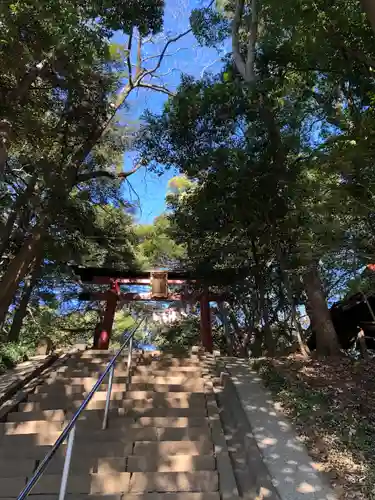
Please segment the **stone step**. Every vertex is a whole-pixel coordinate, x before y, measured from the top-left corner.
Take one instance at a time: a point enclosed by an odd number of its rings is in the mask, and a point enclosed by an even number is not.
[[[169,414],[160,414],[160,412],[177,409],[199,412],[204,416],[205,412],[205,403],[198,401],[188,401],[181,399],[171,397],[167,397],[163,400],[158,401],[158,408],[154,408],[155,404],[153,399],[141,400],[133,400],[123,399],[120,393],[113,393],[111,396],[111,408],[120,408],[130,413],[137,413],[148,410],[157,409],[159,413],[154,416],[172,416]],[[67,410],[78,409],[81,403],[83,398],[75,399],[66,397],[54,398],[50,397],[41,399],[39,394],[36,401],[32,400],[24,403],[20,403],[19,408],[20,411],[34,411],[60,409]],[[97,393],[88,404],[86,410],[95,409],[105,409],[105,393]],[[189,412],[187,415],[182,414],[181,416],[188,416]]]
[[[142,383],[157,384],[178,385],[182,385],[187,382],[191,383],[192,382],[197,382],[202,379],[199,377],[195,377],[189,373],[185,375],[161,376],[145,375],[135,375],[131,377],[131,382],[135,384]]]
[[[148,427],[183,427],[203,427],[207,426],[207,418],[203,416],[181,417],[168,417],[138,416],[138,418],[130,417],[126,417],[116,414],[111,410],[110,416],[111,418],[109,426],[129,426],[129,428]],[[13,422],[46,421],[44,420],[61,422],[73,416],[72,412],[65,413],[63,410],[45,410],[37,412],[29,411],[11,412],[7,417],[7,422],[11,423]],[[103,410],[92,410],[82,414],[78,422],[85,422],[85,425],[91,428],[95,426],[99,428],[102,424],[103,414]]]
[[[12,412],[7,415],[7,422],[21,422],[41,420],[58,421],[64,421],[66,413],[60,409],[56,409],[54,410],[43,410],[36,412],[26,412],[20,411],[16,412]]]
[[[10,478],[23,476],[26,477],[30,477],[35,469],[37,465],[36,459],[22,459],[14,460],[7,458],[0,458],[0,496],[1,492],[2,478]]]
[[[139,472],[178,472],[201,471],[214,471],[216,468],[216,462],[213,455],[186,455],[176,455],[160,457],[131,455],[127,459],[127,471],[132,473]]]
[[[52,421],[34,420],[36,421],[16,422],[12,422],[0,423],[0,438],[5,435],[9,436],[13,435],[32,434],[61,432],[63,427],[63,421]]]
[[[89,391],[94,386],[98,379],[98,377],[92,376],[69,376],[65,377],[63,376],[59,376],[54,378],[51,378],[43,384],[37,387],[61,387],[70,386],[79,387]],[[117,376],[116,373],[113,380],[114,383],[119,384],[126,385],[129,379],[126,375]],[[100,388],[107,387],[108,385],[108,379],[105,379],[100,386]]]
[[[90,494],[86,494],[82,495],[78,494],[67,494],[65,498],[67,500],[86,500],[87,498],[91,500],[220,500],[220,496],[219,492],[191,492],[175,493],[166,492],[162,493],[154,493],[132,494],[126,494],[126,499],[123,493],[110,495]],[[32,495],[29,500],[56,500],[56,495]],[[16,497],[4,497],[0,496],[1,500],[16,500]]]
[[[92,473],[107,474],[122,472],[178,472],[201,471],[212,471],[216,469],[216,462],[213,455],[175,455],[159,457],[142,456],[130,455],[126,457],[116,458],[92,458],[88,457],[86,460],[78,459],[73,453],[73,458],[71,464],[71,470],[72,474]],[[64,463],[64,459],[59,456],[57,460],[53,459],[47,469],[46,474],[61,474]],[[28,464],[25,460],[25,471]]]
[[[198,357],[190,358],[182,358],[170,357],[162,356],[164,357],[150,359],[149,361],[145,358],[141,359],[139,364],[142,365],[149,366],[156,365],[166,367],[184,367],[189,366],[202,367],[202,361]]]
[[[138,455],[162,456],[167,455],[208,455],[213,453],[213,445],[211,440],[207,435],[199,436],[199,440],[193,441],[188,440],[184,441],[134,441],[133,436],[130,440],[125,434],[126,439],[122,440],[117,438],[113,441],[108,440],[100,442],[100,446],[94,441],[90,439],[77,439],[74,449],[74,455],[80,457],[84,460],[88,457],[123,457],[131,454]],[[3,436],[0,448],[0,458],[43,458],[60,435],[59,433],[49,433],[44,435],[36,434],[23,434],[11,436]],[[66,446],[64,443],[58,451],[63,456]]]
[[[142,417],[137,420],[133,418],[121,417],[111,418],[106,432],[110,434],[112,432],[123,432],[129,430],[136,432],[143,429],[145,430],[150,429],[156,432],[158,436],[162,437],[168,431],[171,436],[173,433],[177,436],[182,436],[184,432],[190,436],[202,434],[208,434],[210,429],[208,420],[204,418],[193,419],[181,418],[182,419],[162,418],[156,418]],[[82,433],[90,433],[97,430],[101,430],[103,413],[95,418],[80,419],[77,423],[77,429]]]
[[[77,441],[88,441],[92,440],[99,443],[108,441],[117,442],[160,441],[196,441],[208,439],[209,433],[209,427],[169,428],[146,427],[130,428],[125,426],[121,427],[108,428],[104,431],[100,429],[95,430],[91,428],[87,428],[87,424],[83,421],[81,425],[77,424]]]
[[[129,391],[142,391],[165,392],[205,392],[205,382],[202,378],[191,379],[181,384],[157,384],[153,382],[143,383],[135,383],[132,381],[128,384],[128,377],[120,376],[114,376],[114,384],[123,384],[124,388],[126,386]],[[91,390],[91,389],[98,379],[94,377],[81,377],[73,376],[65,379],[59,378],[58,381],[54,380],[51,380],[47,383],[40,386],[41,387],[51,387],[55,385],[78,386],[83,387],[87,391]],[[100,385],[101,390],[106,390],[108,386],[107,380]]]
[[[86,367],[82,368],[66,369],[62,371],[58,372],[57,371],[51,379],[57,379],[77,377],[77,378],[88,377],[93,377],[97,380],[104,370],[95,369],[93,368]],[[125,377],[129,374],[126,369],[118,369],[115,373],[116,377]]]
[[[218,491],[218,475],[216,471],[197,471],[195,472],[184,472],[168,473],[162,472],[150,473],[136,472],[131,475],[129,486],[129,493],[135,493],[140,494],[152,492],[187,492],[214,491]]]
[[[187,381],[183,384],[167,384],[145,383],[136,383],[132,380],[128,386],[128,390],[133,391],[149,391],[149,390],[157,392],[205,392],[205,382],[201,379],[196,380],[192,379],[192,380]]]
[[[157,417],[174,418],[179,418],[183,417],[189,419],[207,417],[207,411],[203,411],[200,406],[192,406],[185,408],[169,408],[157,407],[141,408],[133,405],[131,409],[122,407],[122,402],[116,401],[112,401],[109,413],[110,419],[115,418],[128,417],[136,419],[143,417],[153,418]],[[41,411],[45,409],[45,404],[38,402],[31,402],[29,403],[22,403],[19,405],[22,416],[20,419],[28,419],[26,414],[30,412],[34,421],[35,415],[39,415]],[[85,410],[84,415],[80,418],[103,418],[103,414],[105,403],[104,401],[97,401],[92,404]],[[78,403],[70,405],[70,408],[65,408],[67,414],[71,414],[79,407]]]
[[[1,443],[0,450],[0,459],[42,459],[50,450],[52,446],[53,436],[49,436],[44,439],[36,435],[22,435],[18,436],[5,437],[6,442]],[[132,442],[125,443],[117,442],[102,442],[99,447],[96,443],[90,441],[84,442],[76,442],[74,449],[74,456],[84,461],[89,457],[102,457],[100,458],[110,457],[115,458],[124,457],[132,453],[133,446]],[[67,446],[64,443],[57,452],[57,456],[63,457]],[[50,442],[50,444],[41,444],[46,441]]]
[[[134,447],[133,454],[135,455],[156,457],[172,455],[209,455],[213,453],[213,446],[211,440],[206,437],[198,441],[170,441],[152,442],[154,441],[146,442],[136,442]]]
[[[78,422],[77,425],[75,442],[80,443],[97,443],[99,447],[104,443],[124,443],[145,442],[204,441],[209,440],[209,427],[171,428],[141,427],[135,428],[130,428],[125,426],[110,428],[104,430],[97,428],[88,427],[86,422]],[[19,446],[51,445],[54,444],[66,424],[59,423],[58,427],[54,426],[47,422],[37,421],[14,426],[6,424],[2,429],[4,433],[0,440],[0,445],[4,447]],[[30,424],[40,424],[38,425],[28,425]]]
[[[78,434],[92,436],[101,441],[111,436],[115,440],[117,434],[129,432],[129,437],[134,440],[145,439],[150,440],[154,439],[161,440],[183,440],[188,439],[195,440],[197,436],[208,435],[210,430],[207,419],[201,418],[192,419],[184,418],[177,419],[169,418],[164,418],[140,417],[137,422],[135,419],[123,417],[110,420],[108,429],[102,431],[101,427],[103,419],[98,417],[79,420],[76,425]],[[63,421],[27,420],[23,422],[8,422],[0,424],[0,436],[7,435],[5,436],[45,433],[52,433],[61,432],[70,420]],[[141,436],[141,435],[150,437],[138,438],[133,436]],[[96,436],[96,431],[99,431],[100,436]]]
[[[172,406],[181,402],[189,403],[190,405],[199,404],[205,404],[205,395],[202,393],[176,392],[172,394],[166,393],[158,393],[151,391],[125,391],[123,386],[119,385],[115,385],[112,389],[111,394],[111,399],[115,400],[128,402],[132,401],[136,405],[144,401],[151,401],[155,404],[167,406]],[[84,391],[75,391],[71,394],[58,391],[57,393],[51,389],[46,392],[39,392],[29,395],[27,401],[30,402],[51,401],[53,405],[56,399],[64,403],[74,401],[82,401],[87,393]],[[104,401],[107,397],[107,390],[97,391],[92,397],[91,401]]]
[[[218,490],[218,477],[216,471],[197,471],[193,472],[160,472],[152,473],[136,472],[132,474],[126,472],[80,475],[70,474],[67,489],[67,494],[94,494],[109,495],[121,493],[131,493],[136,494],[174,492],[199,492],[204,491],[213,492]],[[33,489],[34,495],[58,494],[61,482],[61,474],[45,474],[39,481]],[[21,477],[2,479],[0,498],[16,496],[25,484],[27,478]]]
[[[202,368],[200,365],[192,366],[170,366],[170,367],[163,365],[137,365],[135,364],[131,366],[131,373],[140,375],[144,374],[148,376],[174,376],[183,375],[193,377],[198,377],[202,375]],[[103,373],[107,367],[107,363],[91,362],[86,362],[82,361],[82,362],[62,366],[57,369],[55,373],[64,374],[70,371],[92,371],[99,374]],[[127,362],[117,362],[115,368],[115,373],[120,372],[127,372]]]
[[[192,374],[198,374],[202,371],[201,369],[201,365],[199,364],[183,366],[171,366],[167,367],[161,363],[155,362],[150,363],[152,364],[146,365],[139,364],[132,367],[132,373],[144,373],[149,374],[153,373],[158,374],[157,372],[170,373],[174,373],[183,374],[187,373]]]

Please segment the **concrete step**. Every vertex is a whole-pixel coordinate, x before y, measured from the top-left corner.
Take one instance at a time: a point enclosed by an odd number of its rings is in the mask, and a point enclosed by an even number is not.
[[[197,471],[193,472],[160,472],[152,473],[136,472],[132,474],[126,472],[79,475],[71,474],[68,481],[67,494],[95,494],[108,495],[124,493],[142,494],[146,493],[183,492],[198,492],[205,491],[210,492],[218,490],[218,479],[216,471]],[[58,494],[60,488],[61,478],[60,474],[45,474],[39,481],[33,490],[34,495]],[[25,484],[27,478],[21,477],[2,479],[0,498],[17,495]]]
[[[151,401],[155,404],[167,406],[182,403],[193,405],[200,404],[204,405],[206,401],[204,393],[176,392],[172,394],[166,393],[158,393],[151,391],[125,391],[123,386],[119,385],[115,385],[112,389],[111,394],[111,399],[125,402],[132,401],[136,405],[144,401]],[[29,395],[27,401],[30,402],[51,401],[54,407],[56,398],[64,403],[74,401],[82,401],[87,393],[81,390],[81,393],[75,391],[71,394],[58,391],[57,393],[51,389],[46,392],[39,392]],[[91,401],[102,401],[107,399],[107,390],[97,391],[92,397]]]
[[[50,450],[52,446],[52,435],[47,439],[41,439],[41,437],[36,435],[22,435],[20,436],[9,436],[5,437],[6,443],[2,442],[0,448],[0,459],[42,459]],[[83,461],[87,460],[87,457],[102,457],[100,458],[110,457],[114,458],[125,457],[132,453],[133,446],[132,442],[125,443],[117,442],[102,442],[99,447],[96,443],[90,441],[76,442],[74,449],[74,456]],[[57,452],[57,456],[63,457],[67,446],[64,443]],[[43,443],[50,441],[49,445]]]
[[[88,441],[92,440],[99,443],[109,441],[129,442],[148,441],[198,441],[207,438],[209,431],[209,427],[171,428],[143,427],[137,427],[130,428],[125,426],[121,427],[117,426],[113,428],[110,427],[104,431],[99,429],[95,430],[86,427],[84,421],[81,426],[77,424],[77,441]]]
[[[83,387],[87,391],[91,390],[97,381],[99,376],[83,376],[81,372],[80,372],[82,376],[66,376],[68,377],[60,376],[55,378],[51,378],[43,384],[37,387],[41,388],[46,387],[63,387],[67,386],[80,388],[81,391]],[[113,380],[114,384],[122,384],[124,388],[129,379],[126,375],[117,376],[116,373]],[[108,379],[105,379],[100,386],[100,389],[108,387]]]
[[[149,391],[149,390],[157,392],[205,392],[205,384],[202,378],[196,380],[192,379],[182,384],[168,384],[146,383],[136,383],[132,380],[128,386],[128,390],[133,391]]]
[[[12,412],[7,415],[7,422],[20,422],[41,420],[58,421],[64,421],[66,413],[60,409],[56,409],[54,410],[43,410],[36,412],[26,412],[20,411],[16,412]]]
[[[129,493],[143,494],[150,492],[187,492],[214,491],[218,491],[218,476],[216,471],[198,471],[194,472],[186,472],[166,473],[162,472],[150,473],[136,472],[131,475],[129,486]]]
[[[131,382],[135,384],[142,383],[157,384],[178,385],[182,385],[186,383],[197,382],[202,379],[189,373],[185,375],[162,376],[152,375],[143,374],[145,375],[135,375],[131,377]]]
[[[0,496],[1,494],[1,487],[3,478],[10,478],[23,476],[26,477],[30,477],[35,469],[37,464],[35,459],[17,459],[0,458]]]
[[[74,457],[78,460],[87,461],[88,457],[93,458],[122,458],[132,454],[140,456],[160,457],[164,457],[172,455],[213,455],[213,445],[209,438],[204,438],[198,441],[155,441],[130,443],[109,442],[101,443],[99,447],[95,442],[77,442],[74,448]],[[0,446],[0,459],[36,459],[42,459],[52,447],[47,445],[38,445],[35,439],[35,435],[29,436],[12,436],[13,441],[15,437],[21,437],[16,444],[9,441],[4,445]],[[56,457],[63,457],[66,449],[65,443],[57,452]]]
[[[219,492],[191,492],[175,493],[166,492],[162,493],[154,493],[132,494],[126,494],[126,499],[123,493],[110,495],[90,494],[86,494],[82,495],[78,494],[67,494],[65,498],[68,500],[86,500],[87,498],[91,500],[220,500],[220,496]],[[56,500],[56,495],[32,495],[29,500]],[[16,497],[2,497],[0,492],[0,497],[3,500],[16,500]]]
[[[147,410],[158,409],[158,410],[181,409],[194,410],[205,414],[205,403],[202,401],[192,401],[171,397],[167,397],[163,400],[157,400],[158,408],[154,408],[155,404],[154,400],[151,398],[143,400],[135,400],[123,399],[126,394],[118,393],[111,393],[111,408],[120,408],[129,412],[133,411],[137,413]],[[34,411],[60,409],[66,410],[73,409],[78,409],[83,399],[84,398],[54,397],[50,396],[45,398],[41,395],[30,396],[31,401],[19,404],[19,411]],[[105,393],[97,393],[88,404],[87,409],[105,409]],[[167,412],[165,415],[159,413],[154,416],[170,416]],[[189,415],[180,415],[184,417]]]
[[[178,417],[174,416],[166,417],[150,416],[126,417],[122,415],[116,414],[112,411],[110,414],[110,427],[117,426],[126,426],[130,428],[147,427],[179,427],[207,427],[207,418],[201,415],[197,416]],[[13,412],[7,415],[7,422],[14,422],[43,421],[47,420],[50,421],[62,422],[67,419],[69,419],[73,416],[72,412],[65,413],[63,410],[46,410],[38,412],[26,411]],[[88,428],[96,427],[101,429],[103,414],[103,410],[92,410],[82,414],[78,422],[84,422]]]
[[[201,369],[201,365],[199,364],[180,366],[173,366],[166,367],[164,363],[153,362],[148,365],[144,365],[140,364],[132,367],[132,373],[144,373],[149,374],[157,372],[163,372],[161,375],[165,373],[182,374],[186,373],[191,374],[200,374],[202,370]]]
[[[170,428],[144,427],[128,427],[126,424],[121,426],[114,426],[103,431],[99,426],[87,425],[87,421],[77,422],[76,435],[76,443],[96,442],[99,446],[103,443],[109,442],[130,443],[142,441],[194,441],[205,440],[209,434],[209,427],[192,427],[184,428],[180,427]],[[5,446],[18,445],[22,446],[29,443],[32,445],[50,445],[54,443],[65,426],[69,422],[58,422],[30,421],[23,423],[8,423],[2,424],[1,430],[3,434],[0,439],[0,445]]]
[[[162,356],[162,357],[150,359],[148,363],[147,358],[142,358],[138,364],[148,366],[156,365],[166,367],[180,367],[193,366],[200,367],[202,366],[202,362],[197,356],[188,358],[182,358]]]
[[[136,430],[149,429],[156,430],[159,436],[166,432],[168,428],[171,435],[174,431],[176,435],[182,435],[183,431],[191,436],[195,433],[197,434],[202,433],[208,434],[210,429],[207,419],[203,418],[187,419],[189,418],[160,418],[140,417],[137,421],[133,418],[121,417],[111,418],[109,422],[109,426],[106,432],[122,432],[128,430]],[[80,419],[77,423],[77,428],[82,432],[88,433],[101,429],[103,414],[97,414],[97,418]]]
[[[64,421],[52,421],[36,420],[34,421],[16,422],[12,422],[0,423],[0,437],[7,435],[9,436],[14,435],[48,433],[57,433],[62,431]]]
[[[201,471],[212,471],[216,469],[216,462],[213,455],[175,455],[160,457],[154,457],[130,455],[126,457],[116,458],[92,458],[88,457],[86,460],[78,459],[73,455],[71,466],[71,470],[72,474],[92,473],[107,474],[122,472],[178,472]],[[47,470],[47,474],[61,474],[64,464],[64,460],[60,457],[56,460],[52,460]]]
[[[200,378],[188,380],[182,384],[158,384],[151,380],[146,383],[135,383],[132,381],[128,385],[128,377],[124,376],[114,376],[114,383],[126,386],[128,390],[133,391],[173,392],[204,392],[205,386],[204,380]],[[41,387],[53,387],[56,383],[56,386],[76,386],[82,388],[86,391],[89,391],[97,381],[97,377],[82,377],[72,376],[74,377],[60,378],[57,380],[52,380],[47,383],[40,386]],[[106,390],[108,386],[107,380],[100,385],[100,390]],[[43,392],[43,388],[39,390]]]
[[[207,436],[198,441],[183,441],[141,442],[136,442],[134,447],[133,454],[143,456],[159,457],[171,455],[209,455],[213,454],[213,446],[211,441]]]
[[[66,369],[62,371],[55,373],[51,380],[55,379],[59,379],[75,377],[79,378],[84,377],[94,377],[96,381],[102,373],[103,373],[104,369],[98,369],[86,367],[84,368]],[[126,369],[117,369],[116,372],[116,377],[120,376],[125,377],[129,374]]]
[[[215,458],[211,455],[174,455],[162,457],[142,456],[132,455],[127,458],[127,471],[132,473],[137,472],[178,472],[201,471],[214,471],[216,468]]]

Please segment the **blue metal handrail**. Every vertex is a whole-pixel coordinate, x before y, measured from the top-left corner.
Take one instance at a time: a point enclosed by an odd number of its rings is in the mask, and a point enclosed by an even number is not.
[[[105,430],[108,425],[108,419],[114,372],[116,362],[128,344],[129,345],[127,368],[128,376],[130,373],[130,368],[132,357],[132,353],[133,339],[134,335],[144,321],[144,317],[127,336],[120,348],[109,363],[80,406],[55,442],[52,448],[43,459],[26,485],[17,498],[17,500],[24,500],[29,494],[45,471],[50,461],[63,443],[68,437],[68,444],[64,464],[60,489],[59,500],[64,500],[65,496],[75,435],[75,425],[81,414],[87,406],[109,372],[109,377],[102,429]]]

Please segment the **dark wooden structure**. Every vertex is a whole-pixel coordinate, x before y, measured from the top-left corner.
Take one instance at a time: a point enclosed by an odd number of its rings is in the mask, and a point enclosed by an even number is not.
[[[340,345],[345,350],[349,349],[355,346],[359,331],[363,330],[366,344],[369,349],[375,349],[375,322],[370,310],[375,311],[375,295],[366,296],[360,292],[332,305],[330,312],[331,318],[337,334]],[[313,332],[307,344],[311,350],[315,350],[316,344],[315,333]]]

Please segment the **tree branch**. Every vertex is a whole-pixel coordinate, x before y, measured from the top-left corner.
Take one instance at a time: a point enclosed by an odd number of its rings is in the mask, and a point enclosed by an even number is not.
[[[247,77],[249,81],[254,81],[255,79],[254,65],[255,61],[255,48],[258,36],[258,21],[257,4],[257,0],[252,0],[251,5],[251,17],[250,30],[247,49],[246,72]]]
[[[133,86],[132,77],[132,73],[131,56],[131,52],[133,33],[133,29],[132,29],[129,35],[128,45],[127,50],[127,63],[129,75],[128,77],[129,81],[129,86],[131,87]]]
[[[254,82],[255,78],[254,66],[255,58],[255,48],[258,35],[258,25],[257,0],[251,0],[251,19],[248,36],[246,62],[241,54],[240,46],[239,33],[244,12],[245,0],[236,0],[236,7],[234,17],[232,23],[232,50],[234,62],[239,72],[245,81],[245,82],[250,83]]]
[[[242,56],[240,52],[239,31],[243,14],[244,8],[244,4],[245,0],[237,0],[236,5],[234,17],[232,23],[232,49],[233,57],[235,65],[242,76],[245,80],[246,72],[246,66]]]
[[[151,83],[142,82],[142,80],[138,85],[138,87],[151,89],[159,92],[167,94],[167,95],[172,97],[176,95],[177,94],[171,91],[167,88],[163,86]]]
[[[187,48],[185,47],[179,47],[175,52],[167,54],[164,54],[164,58],[169,57],[175,56],[177,54],[181,51],[183,50],[187,50]],[[156,54],[158,55],[149,56],[143,59],[142,62],[144,63],[150,60],[156,59],[160,58],[160,54]]]
[[[142,39],[140,35],[140,33],[138,37],[137,52],[136,72],[136,76],[140,75],[142,71],[142,62],[143,64],[142,57]]]
[[[121,179],[121,180],[125,179],[134,173],[141,168],[142,164],[143,163],[139,162],[129,171],[125,172],[116,173],[108,172],[110,171],[101,170],[90,172],[83,173],[77,176],[76,180],[76,184],[86,182],[94,179],[106,177],[112,179]]]
[[[176,42],[191,32],[192,32],[192,28],[189,28],[189,29],[172,38],[169,39],[164,46],[158,58],[158,60],[154,68],[151,69],[143,72],[143,78],[148,75],[152,75],[153,74],[159,69],[166,54],[167,48],[168,50],[169,45]]]

